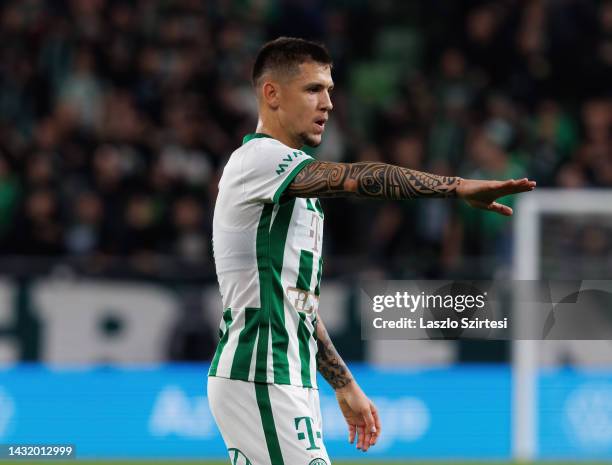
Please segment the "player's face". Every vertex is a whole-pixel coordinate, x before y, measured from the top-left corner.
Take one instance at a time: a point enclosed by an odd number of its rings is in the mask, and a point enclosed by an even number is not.
[[[314,62],[308,62],[300,64],[300,73],[286,82],[283,86],[279,108],[280,121],[292,138],[301,145],[318,146],[321,142],[326,122],[333,107],[330,96],[333,86],[330,66]]]

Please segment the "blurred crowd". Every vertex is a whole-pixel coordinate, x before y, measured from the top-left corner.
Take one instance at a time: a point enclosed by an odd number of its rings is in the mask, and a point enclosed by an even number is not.
[[[282,35],[305,37],[325,42],[334,57],[334,110],[317,158],[339,161],[382,161],[433,172],[479,178],[531,177],[542,187],[612,187],[612,1],[578,0],[423,1],[411,2],[268,0],[124,0],[23,0],[1,2],[0,16],[0,254],[58,258],[85,258],[102,262],[110,257],[128,257],[155,272],[154,257],[167,256],[211,268],[211,225],[217,182],[226,159],[256,125],[256,105],[249,80],[253,58],[264,41]],[[511,223],[508,219],[464,208],[460,203],[434,200],[399,203],[335,199],[326,201],[326,256],[365,259],[371,266],[392,264],[398,274],[418,273],[438,277],[461,268],[474,256],[507,263],[510,255]],[[332,270],[344,261],[331,259]]]

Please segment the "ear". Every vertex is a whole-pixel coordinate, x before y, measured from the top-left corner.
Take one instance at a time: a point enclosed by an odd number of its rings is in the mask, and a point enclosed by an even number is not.
[[[262,87],[262,93],[263,99],[269,107],[275,110],[279,107],[280,103],[280,97],[281,91],[280,86],[278,83],[270,81],[265,81]]]

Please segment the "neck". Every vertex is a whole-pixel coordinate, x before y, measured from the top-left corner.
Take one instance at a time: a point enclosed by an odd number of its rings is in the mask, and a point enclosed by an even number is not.
[[[257,133],[262,133],[268,135],[286,145],[292,148],[299,149],[301,148],[302,144],[298,141],[289,136],[282,126],[278,124],[273,124],[272,122],[259,119],[256,130]]]

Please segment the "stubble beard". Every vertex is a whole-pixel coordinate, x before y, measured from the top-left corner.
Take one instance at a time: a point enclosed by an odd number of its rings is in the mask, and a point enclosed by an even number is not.
[[[320,145],[322,139],[317,140],[308,134],[304,132],[299,134],[300,142],[301,140],[302,145],[306,145],[312,147],[316,147]]]

